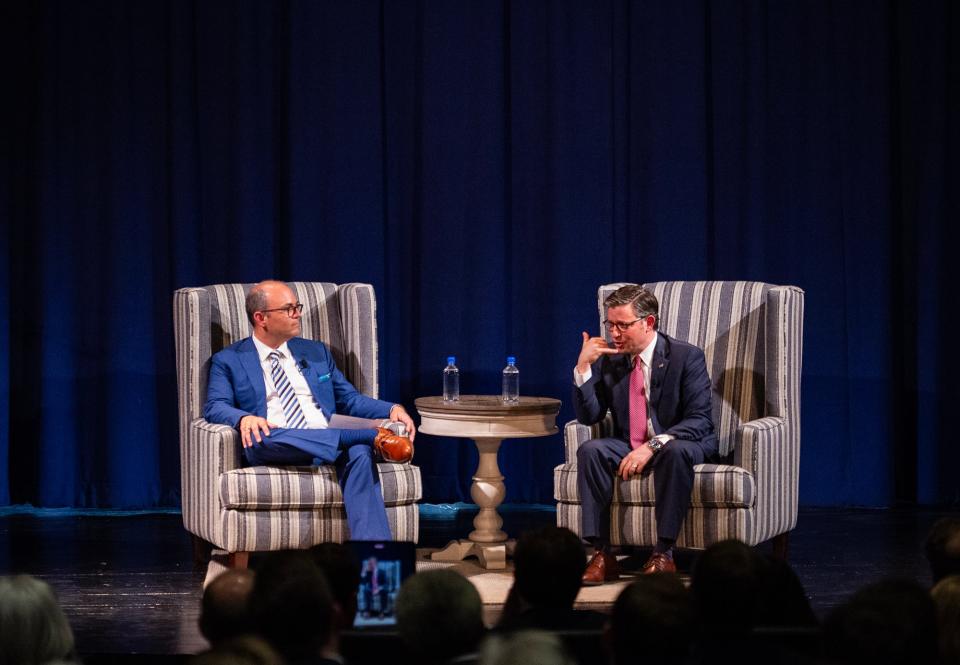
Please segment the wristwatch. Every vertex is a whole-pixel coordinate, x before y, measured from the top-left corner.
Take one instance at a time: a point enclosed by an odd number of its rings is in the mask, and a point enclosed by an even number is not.
[[[654,454],[661,450],[666,444],[664,440],[657,438],[653,438],[647,442],[647,445],[651,450]]]

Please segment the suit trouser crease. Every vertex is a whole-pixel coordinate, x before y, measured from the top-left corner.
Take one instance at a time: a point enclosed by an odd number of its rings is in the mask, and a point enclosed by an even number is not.
[[[244,449],[246,460],[252,465],[309,465],[334,464],[342,491],[345,510],[351,538],[355,540],[388,540],[392,539],[373,452],[371,445],[352,445],[344,450],[335,442],[337,430],[287,429],[272,429],[269,437],[264,437],[263,442]]]
[[[603,544],[610,543],[610,514],[616,475],[620,462],[631,450],[629,443],[618,438],[599,438],[585,441],[577,450],[578,468],[577,481],[581,502],[582,538],[596,540]],[[653,473],[657,538],[673,541],[677,539],[690,504],[694,478],[694,465],[702,463],[706,457],[699,443],[674,439],[656,454],[642,474]]]

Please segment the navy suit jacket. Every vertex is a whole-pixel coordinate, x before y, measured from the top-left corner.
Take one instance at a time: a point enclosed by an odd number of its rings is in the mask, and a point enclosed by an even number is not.
[[[224,349],[213,356],[210,369],[207,400],[204,406],[204,418],[210,422],[237,427],[241,418],[250,414],[267,418],[266,389],[262,367],[253,338],[246,338]],[[292,338],[287,342],[289,351],[306,379],[317,405],[328,420],[336,413],[363,418],[387,418],[394,403],[373,399],[357,391],[336,366],[327,347],[322,343],[302,338]]]
[[[671,338],[659,332],[651,366],[648,411],[655,434],[669,434],[678,439],[700,443],[708,459],[717,453],[718,445],[712,421],[712,389],[703,352],[697,347]],[[603,420],[609,408],[613,416],[614,436],[628,442],[630,437],[629,380],[632,369],[629,354],[601,355],[591,367],[592,377],[580,387],[573,386],[573,402],[578,421],[586,425],[591,425]]]

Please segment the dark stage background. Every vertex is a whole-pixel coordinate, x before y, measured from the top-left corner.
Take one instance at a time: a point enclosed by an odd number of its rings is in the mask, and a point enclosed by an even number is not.
[[[603,282],[678,279],[747,279],[798,285],[806,291],[801,502],[809,506],[956,503],[960,461],[951,412],[960,401],[955,347],[960,136],[960,7],[954,2],[807,1],[727,2],[371,2],[57,1],[2,3],[3,61],[0,311],[0,503],[119,508],[177,505],[180,496],[170,293],[178,287],[266,278],[373,283],[378,294],[383,395],[411,406],[415,396],[439,393],[445,355],[458,355],[463,392],[496,392],[505,354],[518,356],[523,392],[564,399],[563,421],[572,417],[568,388],[582,330],[597,331],[596,287]],[[501,452],[510,502],[551,502],[552,467],[563,458],[560,437],[507,443]],[[471,444],[423,436],[417,443],[427,502],[466,499],[475,457]]]

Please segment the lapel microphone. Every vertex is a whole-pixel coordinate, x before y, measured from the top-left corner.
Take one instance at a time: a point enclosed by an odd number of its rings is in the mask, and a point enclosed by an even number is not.
[[[305,358],[301,358],[298,363],[298,368],[301,374],[303,374],[306,369],[308,368],[308,364]]]

